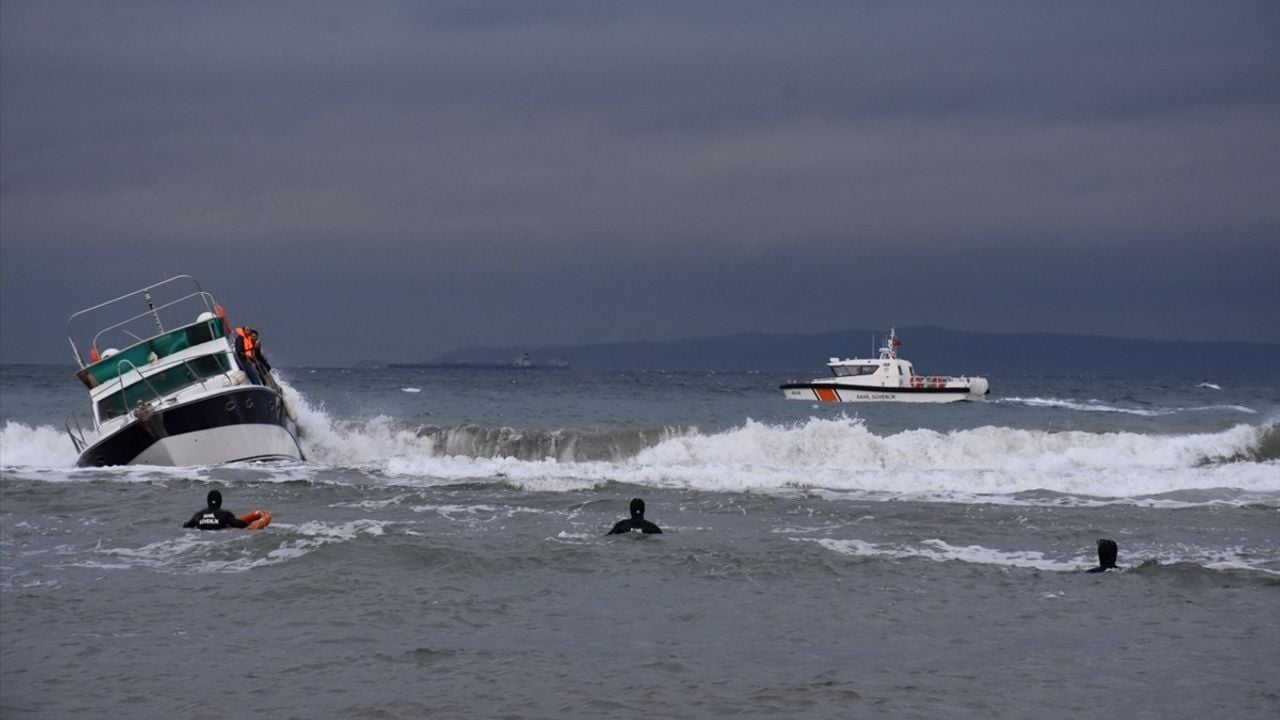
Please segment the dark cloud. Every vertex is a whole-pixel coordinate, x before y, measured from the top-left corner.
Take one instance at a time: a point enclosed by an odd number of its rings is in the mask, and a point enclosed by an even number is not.
[[[1272,3],[617,3],[0,3],[0,360],[61,360],[61,320],[80,307],[176,272],[189,272],[274,333],[279,351],[342,363],[365,358],[416,359],[468,344],[570,343],[761,331],[821,331],[851,326],[928,323],[978,330],[1078,332],[1174,339],[1221,337],[1280,342],[1280,7]]]

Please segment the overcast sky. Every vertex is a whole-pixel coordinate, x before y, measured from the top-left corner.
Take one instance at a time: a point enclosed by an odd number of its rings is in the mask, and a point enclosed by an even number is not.
[[[652,340],[753,331],[803,333],[922,324],[977,331],[1040,331],[1164,339],[1280,341],[1280,2],[603,2],[64,2],[5,0],[0,5],[0,362],[71,362],[64,321],[74,311],[175,273],[195,274],[241,322],[260,328],[276,365],[418,360],[462,346]]]

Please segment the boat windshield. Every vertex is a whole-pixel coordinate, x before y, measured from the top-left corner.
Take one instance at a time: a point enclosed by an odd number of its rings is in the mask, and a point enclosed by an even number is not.
[[[158,360],[180,351],[224,336],[225,330],[220,318],[212,318],[168,332],[129,347],[82,370],[77,374],[86,385],[91,388],[113,379],[135,367],[143,367],[152,361],[152,354]]]
[[[877,365],[857,365],[853,366],[843,365],[832,366],[832,371],[835,376],[849,376],[870,375],[875,373],[879,366]]]
[[[149,401],[160,395],[167,395],[211,377],[228,372],[231,368],[227,355],[216,354],[194,358],[147,376],[145,381],[139,381],[99,400],[97,406],[99,421],[105,421],[125,414],[140,402]]]

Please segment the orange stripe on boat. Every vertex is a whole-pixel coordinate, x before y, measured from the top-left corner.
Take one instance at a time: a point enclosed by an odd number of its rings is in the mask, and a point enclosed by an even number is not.
[[[825,402],[839,402],[839,397],[833,388],[814,388],[814,391],[820,401]]]

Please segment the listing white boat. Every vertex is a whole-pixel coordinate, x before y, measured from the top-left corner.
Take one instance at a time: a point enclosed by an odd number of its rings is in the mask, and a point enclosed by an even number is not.
[[[791,382],[779,386],[786,399],[825,402],[890,402],[941,403],[975,399],[987,394],[989,387],[988,381],[981,377],[924,376],[917,374],[912,364],[898,356],[897,349],[901,344],[892,328],[883,347],[879,347],[879,358],[831,358],[827,364],[834,377],[816,379],[806,382]]]
[[[78,466],[99,466],[136,464],[176,466],[221,464],[226,462],[303,458],[294,412],[266,363],[255,358],[229,323],[225,310],[190,275],[179,275],[77,312],[68,319],[68,337],[79,369],[75,375],[88,389],[92,419],[86,428],[74,414],[64,424],[79,455]]]

